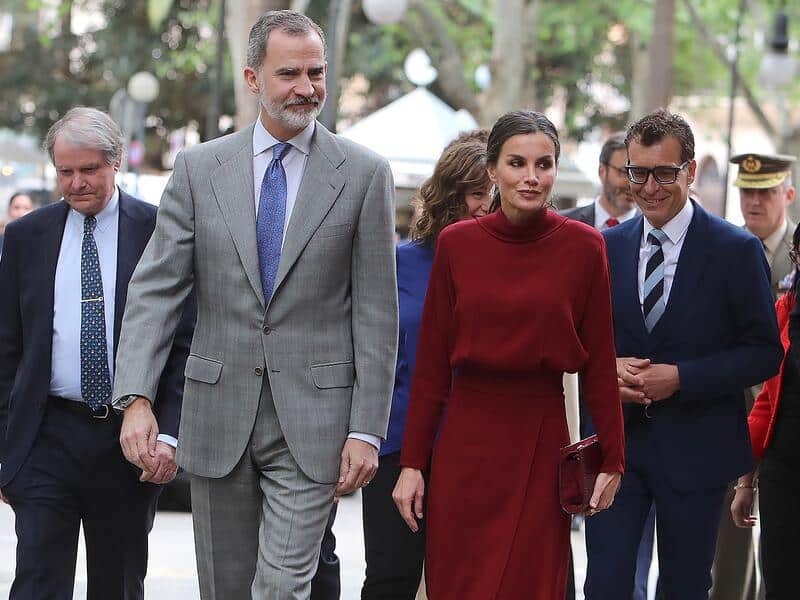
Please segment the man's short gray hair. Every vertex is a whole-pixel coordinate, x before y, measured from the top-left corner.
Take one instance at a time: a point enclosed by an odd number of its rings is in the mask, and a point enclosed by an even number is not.
[[[54,163],[54,146],[58,136],[62,134],[70,144],[80,147],[101,150],[108,165],[114,165],[123,158],[123,137],[119,127],[105,112],[93,108],[80,106],[70,109],[64,116],[51,126],[46,135],[44,147]]]
[[[318,34],[325,49],[325,37],[321,28],[310,18],[300,13],[289,10],[268,11],[260,17],[250,30],[246,62],[248,67],[259,73],[266,54],[266,47],[271,31],[278,29],[291,36],[306,36],[313,32]]]

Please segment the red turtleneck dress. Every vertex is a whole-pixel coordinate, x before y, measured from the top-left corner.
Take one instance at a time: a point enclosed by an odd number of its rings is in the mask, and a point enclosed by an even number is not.
[[[562,373],[581,371],[583,395],[596,427],[604,455],[604,472],[624,471],[624,430],[616,376],[609,282],[604,240],[598,231],[545,210],[525,226],[514,225],[499,210],[485,217],[453,224],[440,234],[425,303],[401,460],[401,465],[426,470],[432,455],[426,511],[427,529],[426,576],[430,600],[564,600],[569,552],[569,520],[559,507],[557,469],[560,447],[569,443],[562,387]]]

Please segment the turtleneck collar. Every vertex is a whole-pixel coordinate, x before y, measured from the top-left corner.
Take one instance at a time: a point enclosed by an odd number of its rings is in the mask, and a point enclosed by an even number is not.
[[[477,220],[480,226],[495,237],[510,242],[529,242],[542,238],[557,229],[568,219],[548,209],[541,210],[530,221],[520,225],[512,223],[503,212],[501,207],[494,212]]]

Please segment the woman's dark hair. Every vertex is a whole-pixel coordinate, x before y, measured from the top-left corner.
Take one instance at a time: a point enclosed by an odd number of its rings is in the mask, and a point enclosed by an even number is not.
[[[513,136],[537,133],[543,133],[552,141],[554,148],[555,161],[557,165],[560,155],[560,143],[557,131],[554,125],[544,114],[530,110],[515,110],[507,113],[498,118],[490,132],[487,144],[487,164],[497,164],[504,143]],[[495,211],[500,205],[500,195],[496,192],[489,212]]]
[[[411,238],[427,245],[434,245],[439,234],[445,227],[467,216],[466,193],[475,188],[488,187],[489,181],[486,165],[486,146],[479,133],[462,136],[447,146],[438,160],[433,173],[422,185],[412,201],[413,205],[420,210],[420,217],[413,226]]]

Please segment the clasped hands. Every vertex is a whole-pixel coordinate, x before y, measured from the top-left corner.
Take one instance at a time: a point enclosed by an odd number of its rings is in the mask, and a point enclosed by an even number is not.
[[[143,397],[139,397],[124,410],[120,436],[120,442],[125,458],[130,462],[142,470],[140,481],[156,484],[164,484],[173,480],[177,473],[177,465],[175,461],[176,449],[166,443],[157,440],[159,432],[158,425],[149,400]]]
[[[678,369],[676,365],[664,364],[652,364],[650,360],[632,357],[616,358],[618,382],[620,393],[620,398],[623,403],[635,403],[647,406],[655,402],[668,398],[680,389],[680,382]]]

